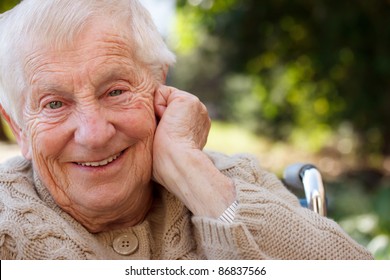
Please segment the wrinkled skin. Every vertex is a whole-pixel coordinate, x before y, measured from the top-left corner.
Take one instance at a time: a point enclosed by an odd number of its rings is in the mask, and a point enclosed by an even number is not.
[[[218,217],[234,199],[234,188],[231,181],[221,174],[202,151],[210,128],[210,120],[205,107],[194,95],[160,84],[145,66],[134,58],[132,49],[127,42],[102,23],[96,23],[77,38],[73,47],[58,50],[42,47],[28,55],[25,66],[29,86],[25,90],[24,123],[19,127],[8,117],[24,156],[32,161],[35,170],[54,198],[57,204],[92,232],[96,232],[138,224],[144,219],[152,202],[152,180],[162,185],[177,196],[196,215]]]

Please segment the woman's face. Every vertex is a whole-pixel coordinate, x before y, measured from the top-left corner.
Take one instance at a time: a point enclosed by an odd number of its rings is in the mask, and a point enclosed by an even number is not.
[[[156,84],[145,67],[133,59],[130,45],[123,40],[103,27],[83,33],[72,48],[56,51],[41,49],[29,55],[25,68],[29,85],[26,95],[23,133],[25,140],[22,149],[26,158],[32,158],[34,169],[59,205],[78,219],[120,219],[148,201],[138,202],[149,193],[152,167],[152,145],[156,124],[153,103],[154,92]]]

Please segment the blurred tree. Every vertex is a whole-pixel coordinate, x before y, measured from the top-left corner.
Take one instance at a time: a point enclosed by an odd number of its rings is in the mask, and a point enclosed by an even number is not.
[[[3,12],[8,10],[10,9],[18,3],[21,1],[19,0],[0,0],[0,12],[3,13]]]
[[[178,38],[176,49],[184,63],[179,63],[177,71],[179,85],[199,95],[212,108],[216,108],[215,114],[221,118],[249,124],[258,131],[278,139],[292,138],[299,129],[314,139],[328,134],[340,127],[351,126],[360,146],[356,149],[364,154],[373,153],[390,156],[390,51],[390,2],[382,0],[367,1],[363,0],[352,1],[268,0],[263,1],[249,0],[178,0]],[[191,72],[185,71],[185,67],[191,68]]]
[[[384,0],[365,1],[285,0],[178,0],[178,31],[180,38],[177,51],[186,57],[184,66],[178,68],[180,79],[177,83],[187,90],[195,92],[206,101],[218,117],[243,122],[255,129],[275,138],[284,139],[294,137],[296,131],[313,132],[307,137],[325,137],[342,123],[350,123],[359,138],[362,152],[369,153],[390,154],[390,80],[387,76],[390,70],[390,3]],[[0,13],[16,5],[19,0],[0,0]]]

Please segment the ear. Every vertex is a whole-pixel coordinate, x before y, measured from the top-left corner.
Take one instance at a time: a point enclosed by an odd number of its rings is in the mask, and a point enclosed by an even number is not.
[[[162,84],[166,84],[166,79],[168,74],[169,66],[170,65],[166,64],[162,66]]]
[[[29,142],[27,137],[25,133],[20,128],[16,123],[7,113],[4,109],[0,103],[0,111],[1,115],[6,121],[9,125],[11,129],[11,130],[15,137],[23,155],[26,159],[31,160],[31,155]]]

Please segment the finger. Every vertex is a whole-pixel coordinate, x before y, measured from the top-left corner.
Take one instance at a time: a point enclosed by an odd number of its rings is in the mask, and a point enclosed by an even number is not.
[[[187,102],[190,100],[194,101],[195,100],[199,101],[199,99],[193,95],[187,92],[183,91],[180,90],[176,88],[163,85],[161,85],[156,91],[155,95],[154,104],[156,115],[161,118],[169,104],[173,102],[175,100],[181,102]]]
[[[155,112],[158,117],[161,118],[165,111],[168,105],[168,103],[169,97],[172,91],[172,88],[169,87],[164,85],[160,85],[157,89],[155,93],[154,104]]]

